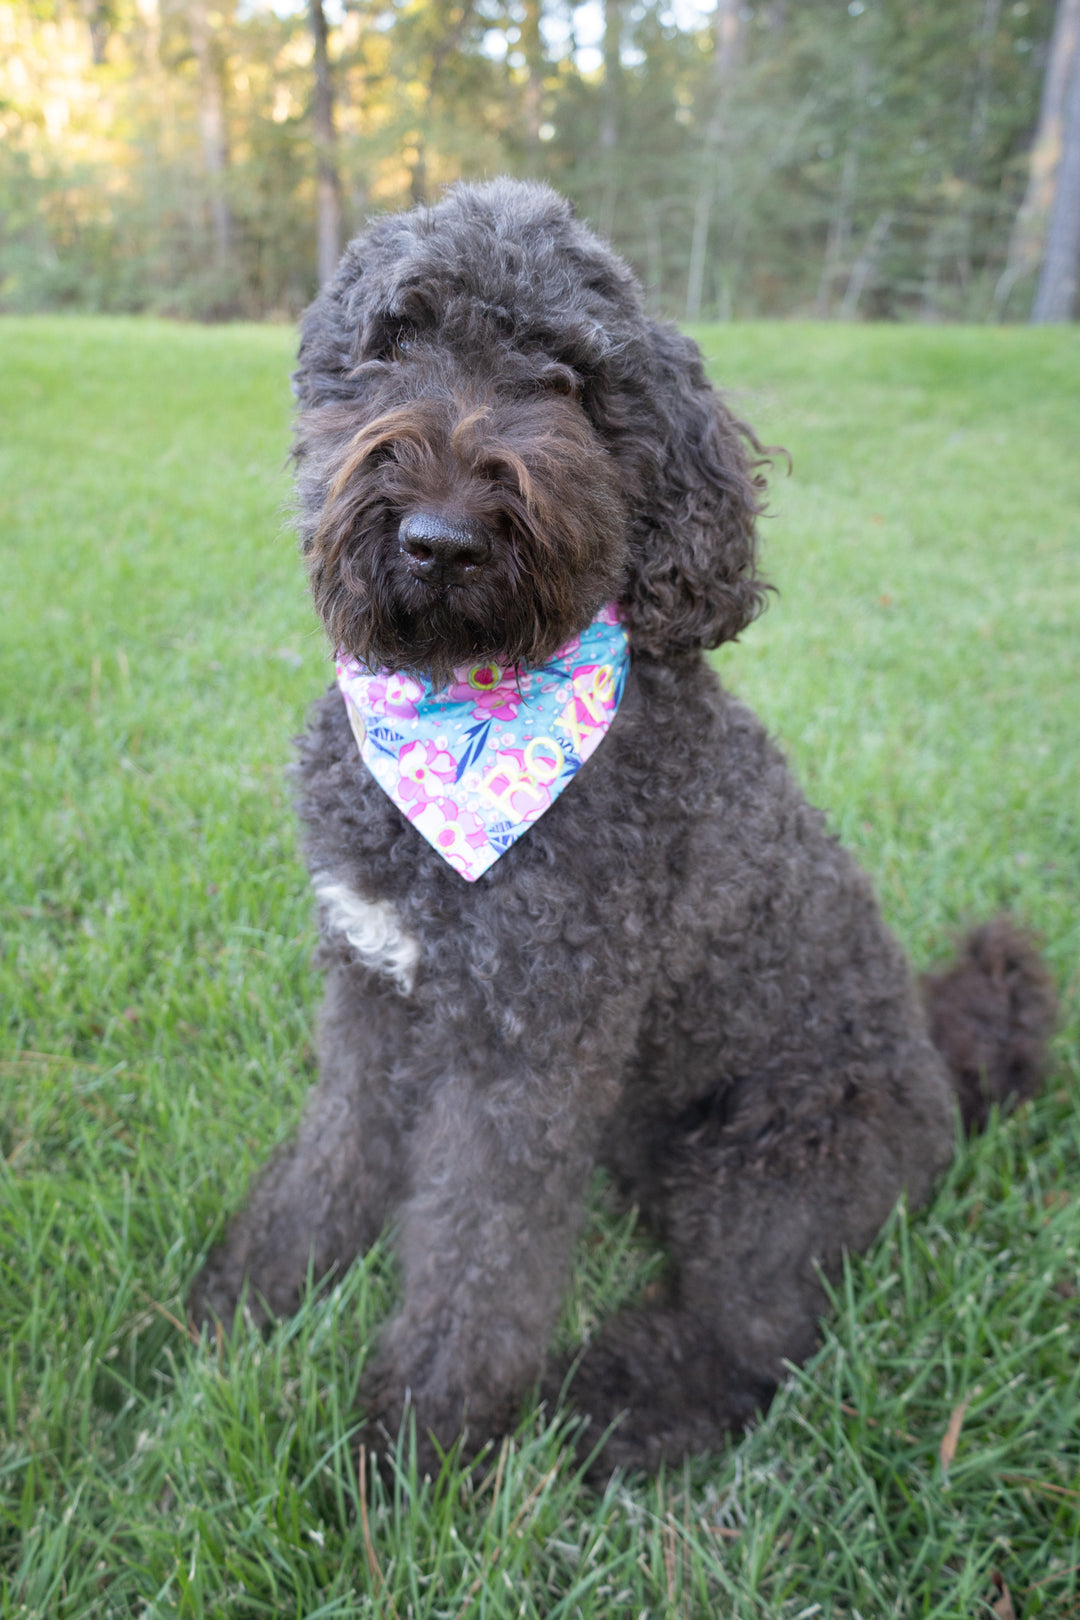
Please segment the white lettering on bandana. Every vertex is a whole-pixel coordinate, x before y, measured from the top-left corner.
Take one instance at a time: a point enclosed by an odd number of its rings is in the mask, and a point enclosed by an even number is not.
[[[470,883],[487,871],[563,791],[606,734],[619,707],[629,663],[628,639],[615,603],[609,603],[581,633],[569,639],[545,665],[502,668],[489,660],[456,670],[452,683],[436,693],[429,682],[407,674],[374,671],[339,653],[336,663],[337,680],[362,759],[376,780],[436,851]]]

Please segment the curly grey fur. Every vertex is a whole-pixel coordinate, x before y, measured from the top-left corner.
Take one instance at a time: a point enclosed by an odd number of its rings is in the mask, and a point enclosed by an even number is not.
[[[787,1362],[813,1349],[825,1275],[872,1238],[901,1192],[922,1203],[953,1149],[953,1090],[901,953],[882,923],[869,883],[805,800],[758,720],[725,693],[699,652],[739,633],[764,600],[754,560],[761,449],[707,383],[695,345],[646,316],[632,275],[547,188],[504,182],[456,189],[436,207],[378,221],[348,248],[336,278],[306,315],[297,376],[299,521],[316,600],[333,639],[360,656],[438,676],[465,657],[544,658],[613,591],[622,600],[634,651],[627,691],[610,734],[567,791],[479,882],[465,883],[412,828],[363,767],[336,688],[316,704],[300,748],[301,815],[324,906],[321,1074],[296,1140],[268,1167],[196,1286],[195,1315],[231,1317],[243,1289],[274,1315],[293,1310],[307,1274],[346,1266],[394,1216],[404,1292],[363,1388],[369,1419],[393,1436],[411,1402],[426,1459],[465,1430],[471,1448],[512,1425],[523,1393],[541,1373],[592,1166],[604,1163],[670,1249],[667,1297],[609,1322],[584,1351],[569,1394],[596,1434],[620,1417],[600,1466],[656,1464],[718,1445],[767,1401]],[[482,534],[485,564],[452,590],[419,584],[398,541],[400,523],[430,511],[455,533]],[[1037,956],[1020,940],[994,1041],[1001,1044],[1043,978]],[[1022,1031],[1037,1063],[1051,1009],[1046,999]],[[935,980],[935,1020],[952,993]]]

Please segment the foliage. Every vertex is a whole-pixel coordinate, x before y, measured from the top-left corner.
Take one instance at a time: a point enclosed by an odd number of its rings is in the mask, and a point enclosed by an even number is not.
[[[635,262],[657,307],[676,314],[787,313],[980,318],[989,313],[1023,187],[1053,0],[777,0],[742,9],[739,70],[720,80],[709,17],[648,0],[610,10],[621,35],[621,64],[610,85],[549,0],[450,0],[348,0],[330,32],[346,225],[356,230],[368,212],[426,199],[451,179],[503,172],[534,175],[562,186]],[[227,0],[211,15],[214,51],[203,63],[193,45],[197,0],[113,0],[94,9],[79,0],[1,0],[0,26],[0,301],[8,308],[138,309],[209,317],[296,311],[314,292],[315,149],[311,124],[312,52],[304,10]],[[226,139],[219,176],[199,135],[210,97],[222,105]],[[222,192],[233,222],[228,262],[215,262],[210,215]],[[605,117],[614,117],[615,147],[604,144]]]
[[[659,1482],[619,1481],[600,1499],[583,1490],[564,1452],[565,1430],[530,1410],[517,1437],[469,1477],[451,1460],[435,1482],[403,1472],[388,1488],[355,1467],[352,1402],[364,1356],[393,1299],[393,1271],[377,1252],[271,1337],[193,1344],[183,1326],[185,1287],[254,1168],[293,1125],[311,1070],[312,920],[283,779],[289,738],[330,671],[289,538],[280,535],[291,335],[273,326],[216,328],[71,317],[5,321],[0,328],[0,508],[8,553],[0,588],[0,1228],[0,1613],[62,1620],[181,1616],[730,1616],[733,1620],[1003,1614],[995,1570],[1026,1620],[1075,1613],[1080,1602],[1080,1247],[1079,978],[1075,513],[1080,495],[1074,448],[1080,335],[1070,332],[755,325],[699,328],[712,368],[763,433],[793,450],[794,476],[777,480],[766,557],[781,594],[721,667],[781,734],[816,800],[874,873],[891,920],[922,963],[965,921],[1006,905],[1041,929],[1066,1002],[1052,1080],[1040,1101],[965,1146],[928,1212],[896,1217],[842,1281],[820,1352],[743,1442]],[[645,1287],[661,1260],[599,1188],[560,1334],[576,1342],[606,1309]]]

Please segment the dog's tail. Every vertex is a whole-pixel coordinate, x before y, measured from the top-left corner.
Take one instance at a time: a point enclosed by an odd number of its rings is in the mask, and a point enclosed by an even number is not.
[[[1058,1014],[1054,984],[1033,937],[1005,915],[1001,915],[974,930],[964,941],[956,961],[944,971],[922,977],[921,989],[931,1037],[947,1062],[966,1130],[984,1128],[992,1105],[1010,1106],[1036,1093],[1047,1068],[1047,1043]]]

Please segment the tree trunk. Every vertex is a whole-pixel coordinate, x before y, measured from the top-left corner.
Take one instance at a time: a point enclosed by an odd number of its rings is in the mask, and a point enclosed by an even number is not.
[[[107,59],[108,44],[112,23],[107,0],[83,0],[82,8],[86,16],[91,45],[92,59],[95,66],[104,65]]]
[[[421,206],[427,203],[427,170],[425,140],[422,133],[418,133],[415,142],[415,156],[409,166],[409,196],[413,205]]]
[[[713,26],[714,36],[712,106],[706,123],[701,162],[701,175],[696,197],[688,273],[685,317],[689,322],[700,318],[708,253],[708,242],[713,200],[717,185],[719,160],[725,137],[725,100],[733,73],[742,60],[743,42],[741,7],[737,0],[717,0]]]
[[[981,15],[971,38],[975,67],[967,151],[959,166],[959,177],[965,183],[958,203],[951,208],[950,215],[955,227],[953,231],[957,245],[956,266],[961,288],[966,291],[970,285],[972,274],[972,219],[975,211],[993,88],[993,63],[995,43],[1000,23],[1002,0],[982,0]]]
[[[208,183],[213,256],[216,269],[226,269],[230,258],[232,231],[232,218],[225,187],[229,159],[222,75],[208,14],[206,0],[189,0],[189,22],[193,49],[198,69],[199,91],[199,129],[204,169]]]
[[[652,314],[660,315],[661,309],[663,282],[663,247],[661,231],[661,203],[651,202],[643,205],[643,213],[646,235],[646,306]]]
[[[863,247],[853,265],[839,313],[841,319],[854,319],[858,312],[859,302],[867,284],[873,274],[892,223],[893,214],[891,210],[886,210],[879,214],[869,232]]]
[[[160,97],[160,87],[159,82],[163,68],[161,48],[162,32],[161,6],[158,0],[149,0],[140,8],[145,31],[142,63],[145,74],[153,78],[155,89],[158,93],[159,105],[163,111],[164,97]]]
[[[334,275],[341,252],[341,191],[334,120],[334,99],[328,49],[328,32],[322,0],[309,0],[309,14],[314,46],[315,88],[313,111],[315,135],[317,186],[317,261],[320,286],[326,286]]]
[[[521,47],[525,58],[527,75],[524,93],[524,107],[525,143],[531,160],[535,164],[539,153],[542,112],[544,66],[544,50],[541,29],[541,0],[525,0],[523,21],[521,27]]]
[[[415,140],[416,156],[410,167],[410,192],[414,204],[425,204],[428,198],[427,136],[432,126],[441,90],[444,69],[456,51],[460,48],[473,19],[475,0],[450,0],[445,5],[429,7],[432,36],[422,112],[418,113]]]
[[[714,71],[718,87],[723,89],[735,68],[741,64],[743,55],[744,33],[742,25],[742,7],[737,0],[718,0],[714,23],[715,40]]]
[[[830,314],[834,286],[848,261],[857,200],[861,150],[865,137],[864,110],[871,83],[871,66],[869,57],[861,52],[855,56],[852,74],[852,121],[847,133],[835,212],[830,220],[820,280],[815,305],[815,314],[824,318]]]
[[[1080,48],[1074,48],[1069,82],[1064,108],[1060,159],[1057,166],[1053,199],[1047,231],[1046,250],[1031,316],[1032,323],[1062,322],[1070,320],[1074,312],[1080,271]]]
[[[1026,193],[1013,226],[1005,268],[994,292],[994,305],[1000,317],[1017,282],[1037,268],[1043,252],[1047,225],[1054,197],[1056,172],[1061,155],[1065,104],[1075,58],[1080,48],[1080,0],[1058,0],[1043,85],[1038,126],[1032,147]]]
[[[987,129],[993,88],[993,64],[994,48],[1000,23],[1001,0],[984,0],[979,26],[976,31],[974,41],[976,63],[967,167],[972,180],[977,178]]]
[[[947,238],[947,228],[944,220],[938,219],[933,224],[927,234],[923,257],[920,309],[920,320],[929,323],[940,320],[939,296],[942,265],[945,257]]]
[[[715,145],[707,140],[703,159],[701,180],[697,191],[689,260],[685,317],[688,322],[700,319],[708,245],[708,240],[712,203],[716,180],[716,160],[719,141]]]
[[[603,98],[599,140],[603,189],[597,223],[601,236],[610,237],[613,233],[618,185],[617,171],[622,101],[622,0],[604,0],[603,60],[604,64]]]
[[[822,270],[815,302],[815,315],[825,319],[830,313],[833,285],[847,259],[858,178],[859,148],[856,140],[850,137],[844,153],[836,210],[829,224]]]

